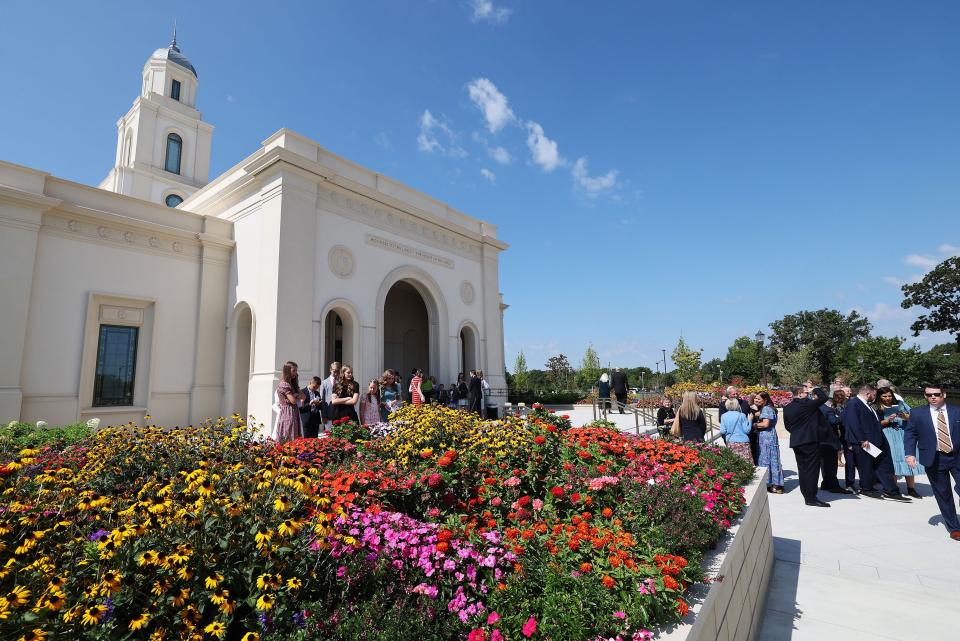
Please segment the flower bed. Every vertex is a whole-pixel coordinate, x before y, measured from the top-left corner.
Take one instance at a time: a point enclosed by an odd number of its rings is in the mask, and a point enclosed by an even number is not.
[[[678,619],[688,610],[684,596],[688,586],[703,579],[700,560],[744,505],[742,485],[751,478],[752,468],[726,450],[627,436],[603,426],[574,428],[564,419],[538,409],[531,417],[490,421],[437,406],[409,406],[394,415],[386,435],[370,440],[366,430],[340,429],[341,438],[300,440],[280,446],[255,440],[255,431],[226,418],[194,429],[109,427],[72,446],[21,451],[0,468],[0,635],[4,638],[179,639],[468,639],[472,641],[539,639],[648,639],[653,626]]]

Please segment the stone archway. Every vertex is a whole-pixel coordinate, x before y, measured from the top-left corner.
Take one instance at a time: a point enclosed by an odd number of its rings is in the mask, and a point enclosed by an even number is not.
[[[359,322],[354,308],[351,303],[343,299],[338,299],[330,302],[325,306],[321,319],[320,349],[318,375],[322,378],[327,375],[330,363],[335,361],[353,366],[355,375],[360,373],[358,368],[360,367]]]
[[[461,327],[459,335],[459,348],[460,346],[459,360],[460,372],[465,374],[472,370],[480,369],[478,346],[478,335],[476,330],[471,324],[467,323]]]
[[[252,310],[246,303],[240,303],[235,310],[232,325],[230,329],[231,336],[229,357],[231,361],[227,369],[230,382],[226,389],[227,397],[225,411],[228,415],[235,413],[247,419],[248,411],[249,385],[253,362],[253,350],[254,322]]]
[[[383,348],[384,368],[396,369],[407,381],[413,368],[423,369],[426,374],[438,374],[431,371],[430,346],[430,326],[427,305],[419,291],[409,282],[402,280],[392,285],[387,294],[384,306]]]

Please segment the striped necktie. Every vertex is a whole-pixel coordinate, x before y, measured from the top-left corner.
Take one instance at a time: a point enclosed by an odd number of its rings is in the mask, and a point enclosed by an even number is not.
[[[951,453],[953,449],[953,445],[947,423],[945,414],[942,408],[937,411],[937,432],[938,448],[940,452],[947,454]]]

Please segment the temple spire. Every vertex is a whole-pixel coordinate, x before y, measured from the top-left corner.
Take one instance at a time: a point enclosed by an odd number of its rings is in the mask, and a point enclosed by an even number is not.
[[[177,25],[176,20],[175,18],[173,29],[172,39],[171,44],[170,46],[176,49],[178,48],[177,45]]]

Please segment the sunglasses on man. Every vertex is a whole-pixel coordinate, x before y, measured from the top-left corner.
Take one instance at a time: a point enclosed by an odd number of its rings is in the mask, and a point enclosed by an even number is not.
[[[944,395],[943,394],[942,392],[937,392],[935,393],[925,393],[924,396],[930,398],[938,398]]]

